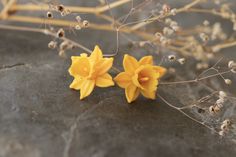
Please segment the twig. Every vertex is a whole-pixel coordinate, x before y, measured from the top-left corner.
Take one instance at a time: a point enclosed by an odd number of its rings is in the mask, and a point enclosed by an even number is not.
[[[185,112],[181,109],[175,106],[170,103],[164,98],[160,95],[158,93],[158,97],[169,106],[172,107],[172,108],[177,110],[187,117],[195,122],[196,122],[201,125],[202,125],[207,128],[214,132],[214,133],[218,134],[218,132],[213,128],[205,124],[205,122],[200,121],[192,117]]]
[[[79,13],[87,13],[98,14],[106,11],[109,10],[108,4],[104,6],[98,7],[97,8],[91,7],[84,7],[64,6],[72,12]],[[11,7],[10,11],[40,11],[44,10],[46,11],[50,9],[49,6],[50,5],[42,5],[28,4],[18,4]],[[110,3],[110,8],[114,8],[122,5],[127,3],[131,1],[132,0],[119,0],[112,3]]]
[[[187,109],[191,107],[197,106],[197,105],[202,103],[206,101],[212,97],[213,96],[217,94],[218,92],[219,91],[215,91],[210,94],[201,98],[195,102],[189,105],[183,106],[184,107],[179,107],[179,109],[184,110],[182,109]]]
[[[214,51],[212,52],[218,52],[223,49],[231,47],[236,46],[236,41],[231,41],[233,42],[229,42],[215,45],[214,47],[213,45],[211,49]]]
[[[231,70],[230,70],[223,72],[215,74],[214,74],[204,77],[198,79],[198,78],[191,80],[182,81],[168,82],[160,82],[159,85],[169,85],[178,84],[193,83],[198,83],[200,81],[211,78],[225,74],[230,73],[231,73]]]
[[[34,32],[43,33],[43,34],[52,36],[56,38],[57,38],[57,35],[54,33],[46,29],[33,28],[27,27],[17,26],[5,25],[1,25],[0,23],[0,28],[3,29],[13,30],[22,31]],[[65,37],[63,37],[59,39],[66,41],[67,41],[77,47],[80,48],[89,53],[93,52],[89,49],[80,44]]]
[[[16,0],[10,0],[6,3],[5,3],[4,7],[0,14],[0,16],[2,19],[6,19],[8,15],[9,10],[16,2]]]
[[[136,30],[149,24],[150,24],[155,21],[161,19],[159,18],[164,18],[172,15],[173,14],[169,13],[165,15],[160,15],[149,19],[137,24],[138,25],[134,25],[132,28],[132,30]],[[188,9],[194,6],[202,1],[203,0],[194,0],[194,1],[188,4],[183,7],[176,10],[176,13],[185,12],[183,11],[188,11]]]

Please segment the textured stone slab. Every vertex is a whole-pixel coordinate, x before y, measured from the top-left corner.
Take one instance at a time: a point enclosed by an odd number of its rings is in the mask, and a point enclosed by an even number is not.
[[[1,30],[0,55],[0,63],[2,67],[0,73],[0,157],[7,157],[13,156],[26,157],[37,157],[41,156],[60,157],[74,156],[89,157],[94,156],[98,157],[107,156],[134,156],[138,157],[145,156],[222,156],[234,157],[236,152],[234,143],[227,139],[222,139],[215,135],[204,127],[190,120],[177,111],[169,107],[160,100],[152,101],[141,98],[131,105],[126,103],[123,90],[115,87],[104,89],[96,89],[94,93],[87,99],[80,101],[78,92],[70,90],[68,87],[72,79],[67,72],[70,63],[70,59],[61,59],[54,51],[48,50],[47,45],[49,38],[42,35],[33,33],[11,32]],[[167,91],[171,89],[160,87],[160,94],[164,95],[166,99],[174,100],[178,100],[178,95],[172,95]]]

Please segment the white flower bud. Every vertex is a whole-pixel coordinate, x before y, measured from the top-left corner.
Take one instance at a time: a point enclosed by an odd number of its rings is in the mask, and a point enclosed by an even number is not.
[[[208,20],[205,20],[203,23],[204,26],[208,26],[210,24]]]
[[[75,28],[77,30],[81,30],[81,29],[80,25],[76,25]]]
[[[51,41],[48,43],[48,47],[51,49],[55,49],[57,46],[57,42],[53,41]]]
[[[61,38],[65,36],[65,32],[62,28],[58,30],[57,35],[58,38]]]
[[[227,85],[233,84],[232,83],[232,81],[230,79],[226,79],[224,80]]]
[[[85,20],[82,22],[84,27],[88,27],[89,26],[89,22],[86,20]]]
[[[47,18],[53,18],[53,16],[52,12],[47,12]]]
[[[228,68],[231,68],[229,69],[233,68],[233,67],[235,63],[235,62],[231,60],[231,61],[228,62]]]
[[[224,123],[221,125],[221,130],[226,131],[228,130],[228,125]]]
[[[185,58],[181,58],[179,60],[178,58],[178,62],[182,65],[185,64],[186,60]]]
[[[219,96],[220,98],[224,98],[228,95],[223,91],[219,91]]]
[[[76,16],[77,23],[78,21],[80,24],[81,20],[81,17],[80,16]]]
[[[168,57],[169,61],[175,61],[176,60],[176,56],[174,55],[169,55]]]
[[[209,107],[209,112],[212,114],[216,113],[215,112],[214,106],[213,105]]]
[[[208,34],[207,36],[205,33],[200,33],[200,37],[203,42],[205,42],[209,40]]]
[[[225,124],[229,126],[231,123],[232,122],[228,119],[224,120],[222,124]]]
[[[219,133],[220,136],[224,136],[225,134],[225,132],[221,130]]]
[[[63,5],[58,5],[57,7],[57,11],[62,12],[64,12],[65,8]]]
[[[177,11],[176,7],[175,9],[174,7],[172,10],[171,8],[171,13],[172,15],[176,15]]]

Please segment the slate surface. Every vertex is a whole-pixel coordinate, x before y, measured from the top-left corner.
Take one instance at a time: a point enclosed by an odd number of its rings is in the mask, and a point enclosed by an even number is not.
[[[47,43],[51,40],[42,34],[0,30],[0,84],[0,157],[112,157],[132,157],[181,156],[202,156],[214,157],[221,156],[234,157],[236,153],[235,143],[230,140],[221,138],[202,126],[187,118],[177,111],[169,107],[159,99],[152,101],[141,98],[130,106],[125,99],[123,90],[116,87],[104,89],[96,89],[91,96],[83,101],[79,101],[79,93],[68,88],[69,85],[72,80],[67,71],[70,64],[70,58],[64,59],[57,56],[56,52],[47,48]],[[110,49],[114,46],[114,42],[110,41],[108,36],[103,34],[102,42],[100,38],[101,33],[93,37],[91,44],[87,36],[81,34],[80,39],[90,47],[97,42],[103,43],[102,47]],[[168,100],[176,99],[175,103],[182,103],[178,99],[184,95],[181,93],[171,94],[173,89],[160,87],[159,92]],[[120,64],[121,56],[116,58],[119,66]],[[187,93],[183,89],[183,92],[191,97],[191,93]],[[79,52],[69,54],[78,54]]]
[[[1,66],[6,66],[17,65],[13,67],[3,68],[0,71],[0,141],[0,156],[4,157],[13,156],[31,157],[46,156],[54,157],[79,156],[97,156],[95,157],[105,156],[182,156],[221,156],[225,155],[229,157],[236,155],[235,144],[228,140],[222,139],[215,135],[205,128],[188,119],[159,100],[152,101],[141,98],[132,105],[127,104],[124,98],[124,94],[122,90],[118,88],[98,89],[86,100],[80,101],[78,92],[70,90],[68,86],[72,80],[67,71],[70,63],[70,59],[61,59],[57,54],[46,47],[48,38],[42,35],[33,33],[11,32],[1,31],[1,48],[0,52],[1,56],[0,60]],[[178,96],[168,95],[168,91],[160,87],[167,99]]]

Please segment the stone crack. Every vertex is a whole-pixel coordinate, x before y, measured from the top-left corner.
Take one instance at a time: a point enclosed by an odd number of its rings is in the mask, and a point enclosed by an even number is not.
[[[9,65],[4,65],[0,66],[0,70],[5,70],[9,69],[20,66],[25,66],[28,64],[22,63],[15,63],[17,64]]]
[[[63,154],[63,157],[68,157],[69,155],[69,151],[71,147],[72,141],[74,137],[74,134],[76,133],[74,133],[77,128],[77,124],[80,120],[83,117],[88,113],[93,111],[105,101],[108,101],[106,100],[113,98],[111,97],[107,98],[105,98],[105,99],[101,101],[96,104],[91,108],[79,115],[77,117],[74,122],[70,128],[68,132],[64,133],[64,135],[62,135],[64,138],[65,142],[65,146]]]

